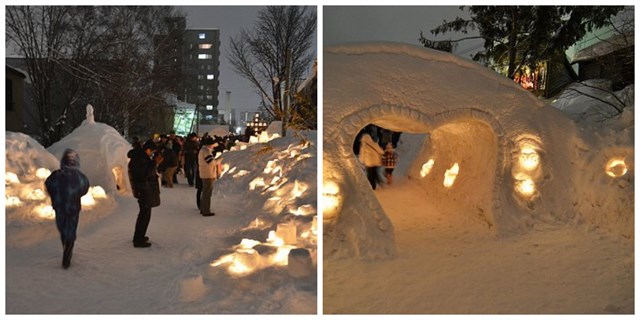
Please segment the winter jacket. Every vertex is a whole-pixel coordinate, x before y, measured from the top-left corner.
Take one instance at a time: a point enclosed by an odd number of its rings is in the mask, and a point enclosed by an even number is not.
[[[383,166],[386,168],[393,168],[395,167],[397,162],[398,156],[396,152],[392,150],[385,150],[385,151],[382,157]]]
[[[89,179],[79,170],[80,160],[78,155],[73,149],[66,149],[62,157],[60,169],[53,171],[49,177],[45,180],[45,188],[51,198],[52,206],[55,211],[57,225],[62,237],[63,241],[74,241],[76,237],[76,232],[79,215],[81,208],[81,197],[87,193],[89,189]]]
[[[168,147],[170,146],[165,146],[163,150],[163,156],[164,160],[163,163],[165,167],[178,167],[179,163],[178,154],[177,155],[173,149],[174,148]]]
[[[198,174],[201,179],[217,179],[219,175],[218,169],[218,165],[222,161],[219,159],[214,159],[214,154],[212,154],[212,150],[207,147],[208,146],[203,146],[200,150],[198,156]]]
[[[184,152],[185,158],[190,159],[197,159],[198,150],[199,146],[198,145],[198,141],[196,140],[187,139],[184,144]]]
[[[128,173],[134,197],[136,197],[141,205],[152,207],[156,207],[160,205],[160,191],[157,173],[156,174],[157,169],[155,161],[148,156],[142,148],[135,148],[130,150],[127,155],[130,159],[128,166]]]
[[[377,167],[382,165],[382,160],[381,158],[384,151],[372,138],[368,133],[364,133],[361,138],[360,142],[360,146],[359,159],[366,167]]]

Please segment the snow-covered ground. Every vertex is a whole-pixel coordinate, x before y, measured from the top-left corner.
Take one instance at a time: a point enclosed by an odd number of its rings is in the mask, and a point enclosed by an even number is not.
[[[333,127],[337,124],[362,126],[363,119],[394,131],[409,122],[406,118],[424,120],[417,108],[425,105],[433,109],[421,113],[439,115],[432,105],[449,107],[482,105],[495,92],[506,95],[491,110],[504,127],[518,123],[515,133],[540,132],[546,143],[541,160],[546,171],[538,176],[541,196],[518,207],[502,201],[492,207],[494,217],[508,217],[500,222],[515,222],[508,232],[495,232],[504,227],[486,216],[488,206],[474,198],[514,189],[508,180],[491,180],[492,164],[496,162],[495,142],[504,134],[491,134],[489,127],[462,122],[462,126],[443,124],[421,134],[402,134],[398,151],[401,160],[395,172],[393,185],[382,184],[369,199],[364,170],[354,165],[339,173],[353,174],[349,179],[336,175],[337,162],[353,163],[356,158],[350,152],[333,152],[331,166],[327,171],[327,144],[325,139],[325,175],[340,183],[344,204],[325,225],[323,271],[323,312],[330,314],[435,314],[451,313],[472,314],[634,314],[634,107],[632,86],[616,94],[625,105],[623,114],[605,119],[591,117],[605,109],[598,100],[564,94],[556,100],[555,109],[544,104],[528,109],[529,101],[516,111],[499,107],[508,103],[508,96],[522,96],[508,83],[494,85],[497,81],[470,81],[472,66],[449,64],[442,70],[423,66],[452,57],[426,52],[410,53],[427,56],[427,62],[407,57],[398,68],[391,55],[380,55],[390,62],[378,68],[348,67],[369,58],[366,50],[387,50],[387,44],[368,47],[341,47],[334,50],[335,62],[325,56],[326,76],[332,86],[325,86],[325,113],[328,107],[334,123],[325,130],[334,146],[342,147],[347,139]],[[453,188],[443,189],[442,170],[423,179],[409,171],[427,161],[419,153],[426,140],[436,146],[435,152],[449,151],[453,157],[468,154],[477,166],[466,172],[462,170]],[[394,254],[362,254],[389,233],[395,249]],[[457,79],[467,85],[460,89],[443,81]],[[377,207],[378,202],[383,209],[368,216],[361,212]],[[337,116],[340,112],[359,115],[343,121]],[[393,75],[389,81],[381,75],[371,76],[368,71]],[[419,77],[429,72],[435,81],[423,81]],[[604,100],[604,93],[595,90],[590,93]],[[343,248],[351,249],[352,256],[338,253]],[[505,157],[522,152],[514,148]],[[365,238],[361,234],[374,234],[378,237]],[[419,132],[415,128],[406,126],[408,132]],[[441,92],[429,90],[442,86]]]
[[[65,271],[61,266],[62,249],[51,210],[47,208],[48,198],[28,198],[41,184],[46,174],[36,176],[36,170],[41,167],[51,171],[59,167],[59,160],[27,136],[6,132],[6,171],[15,173],[18,178],[7,183],[5,196],[19,199],[21,204],[6,205],[6,314],[17,314],[315,314],[317,307],[316,188],[317,156],[315,131],[299,137],[293,134],[264,143],[252,144],[243,150],[223,153],[225,173],[215,184],[212,203],[213,217],[202,217],[197,209],[195,199],[196,189],[188,187],[184,176],[179,176],[179,184],[173,189],[161,188],[161,206],[153,208],[148,233],[152,246],[148,248],[133,248],[131,241],[138,210],[137,202],[131,195],[114,190],[106,194],[106,198],[95,196],[95,204],[83,206],[71,267]],[[70,134],[68,147],[75,147],[81,158],[81,166],[92,172],[97,164],[82,161],[82,154],[100,149],[99,144],[78,144],[79,132],[90,135],[87,139],[96,139],[85,126],[97,124],[86,123]],[[107,167],[103,175],[116,175]]]

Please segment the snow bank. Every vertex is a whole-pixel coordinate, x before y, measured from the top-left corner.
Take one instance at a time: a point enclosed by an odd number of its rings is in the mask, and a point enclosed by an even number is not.
[[[416,201],[446,201],[472,223],[483,225],[498,237],[520,234],[534,228],[568,223],[576,220],[578,209],[568,199],[574,197],[576,178],[584,174],[583,156],[578,150],[592,142],[584,139],[574,122],[557,109],[545,104],[509,80],[481,66],[442,52],[404,44],[375,43],[339,46],[325,49],[324,121],[323,202],[332,204],[324,214],[324,251],[327,257],[347,257],[355,255],[365,259],[381,259],[395,256],[394,228],[368,184],[362,167],[352,152],[353,139],[362,128],[371,123],[391,130],[414,134],[410,154],[400,154],[403,173],[424,189],[424,196]],[[593,168],[593,176],[603,177],[604,170]]]
[[[563,91],[552,104],[575,121],[581,130],[580,137],[574,145],[575,165],[583,169],[575,178],[575,186],[571,196],[571,200],[581,222],[586,222],[590,228],[601,228],[633,239],[634,185],[634,112],[633,85],[616,92],[611,92],[611,82],[603,79],[595,79],[572,85]],[[626,172],[619,176],[605,174],[614,161],[623,161]],[[620,114],[608,104],[613,103],[624,111]]]
[[[259,208],[258,212],[247,212],[246,227],[231,236],[236,244],[225,253],[210,264],[214,268],[224,268],[230,274],[237,277],[246,276],[262,269],[289,265],[289,260],[295,261],[290,272],[292,277],[301,278],[314,277],[315,270],[317,251],[317,189],[316,132],[301,134],[290,131],[287,137],[274,139],[265,144],[252,144],[242,151],[226,152],[222,154],[224,171],[214,188],[214,199],[225,194],[247,194],[242,207]],[[309,260],[304,260],[305,253]]]
[[[6,238],[8,246],[28,246],[47,240],[55,239],[59,236],[54,223],[55,214],[43,183],[52,171],[59,169],[60,165],[60,159],[50,153],[36,141],[23,133],[6,132],[6,158],[5,179],[6,193],[5,197],[6,215]],[[115,201],[110,198],[101,198],[97,195],[93,200],[98,205],[90,205],[86,204],[88,197],[83,198],[83,212],[80,219],[80,226],[94,222],[111,212],[115,206]],[[94,182],[90,181],[92,190],[98,191]],[[81,169],[84,170],[83,161],[81,157]]]

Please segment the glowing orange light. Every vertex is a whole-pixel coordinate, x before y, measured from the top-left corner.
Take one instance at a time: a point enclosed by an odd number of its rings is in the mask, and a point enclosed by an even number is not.
[[[423,177],[423,178],[430,173],[433,167],[434,163],[434,159],[429,159],[422,167],[420,173],[421,177]]]
[[[516,182],[516,186],[515,187],[517,192],[524,196],[530,197],[531,196],[535,193],[536,189],[535,184],[531,179],[523,179],[525,180],[520,180]]]
[[[605,170],[607,174],[608,175],[612,177],[620,177],[626,174],[627,170],[627,167],[625,162],[624,159],[616,158],[612,158],[607,162]]]
[[[44,180],[49,177],[49,176],[51,173],[51,171],[45,168],[38,168],[36,172],[36,177],[42,180]]]
[[[459,172],[459,167],[458,163],[454,163],[454,164],[451,168],[446,170],[444,177],[443,185],[448,188],[452,186],[455,181],[457,176]]]
[[[530,171],[535,169],[539,166],[540,158],[537,152],[533,148],[529,146],[525,146],[525,147],[521,149],[519,160],[520,165],[526,170]]]

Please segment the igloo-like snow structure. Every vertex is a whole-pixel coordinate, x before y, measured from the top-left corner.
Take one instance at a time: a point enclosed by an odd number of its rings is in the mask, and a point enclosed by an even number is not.
[[[66,148],[71,148],[77,151],[81,160],[81,169],[88,177],[91,185],[99,185],[108,193],[115,193],[126,194],[130,193],[130,187],[127,168],[128,162],[127,152],[133,147],[115,128],[103,123],[95,122],[93,115],[93,106],[87,105],[87,119],[67,136],[50,146],[47,150],[59,159]]]
[[[353,152],[352,145],[359,131],[370,123],[392,130],[408,133],[425,133],[424,141],[406,175],[421,186],[430,199],[447,198],[454,200],[461,213],[480,217],[496,235],[504,235],[525,230],[538,222],[561,223],[572,218],[574,213],[567,195],[573,188],[575,145],[581,144],[575,124],[556,109],[544,103],[511,81],[473,62],[445,53],[410,45],[393,43],[363,43],[324,48],[324,145],[323,149],[324,253],[330,257],[357,256],[366,259],[390,258],[395,255],[394,228],[370,187],[361,166]],[[458,172],[454,184],[447,188],[443,183],[445,172],[457,165]]]

